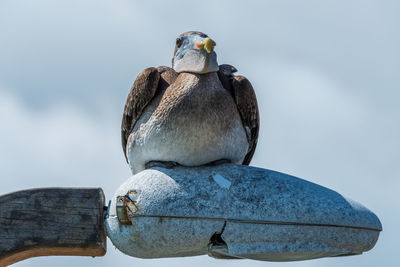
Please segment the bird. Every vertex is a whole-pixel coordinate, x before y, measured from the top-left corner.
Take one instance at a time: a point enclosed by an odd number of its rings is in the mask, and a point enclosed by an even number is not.
[[[170,168],[179,165],[187,167],[218,164],[227,162],[236,164],[249,165],[256,149],[260,121],[257,100],[254,90],[249,80],[243,76],[234,74],[238,69],[228,64],[218,65],[215,49],[216,42],[202,32],[196,31],[189,31],[179,35],[176,40],[174,54],[172,60],[172,68],[165,66],[147,68],[140,72],[133,84],[128,95],[124,109],[121,127],[121,135],[123,152],[133,174],[155,166]]]

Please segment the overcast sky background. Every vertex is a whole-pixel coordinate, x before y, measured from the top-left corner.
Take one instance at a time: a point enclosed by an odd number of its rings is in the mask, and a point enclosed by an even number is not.
[[[220,63],[231,63],[252,82],[257,94],[261,116],[261,129],[258,147],[252,165],[288,173],[328,187],[363,204],[379,216],[384,229],[375,248],[361,256],[322,259],[295,263],[272,263],[252,261],[220,261],[205,256],[186,258],[143,260],[125,256],[108,243],[108,253],[103,257],[41,257],[24,261],[14,266],[194,266],[277,266],[281,267],[324,266],[387,266],[398,266],[400,214],[399,210],[400,168],[400,1],[237,1],[77,1],[35,1],[1,0],[0,5],[0,194],[32,187],[65,186],[87,186],[102,187],[108,199],[130,174],[122,153],[119,130],[123,106],[130,87],[139,71],[149,66],[170,65],[176,36],[184,31],[197,30],[205,32],[217,42],[216,50]]]

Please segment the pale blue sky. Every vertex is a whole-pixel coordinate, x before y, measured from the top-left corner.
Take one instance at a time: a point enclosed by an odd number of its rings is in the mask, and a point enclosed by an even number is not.
[[[281,267],[322,266],[398,266],[397,260],[400,217],[399,213],[400,163],[400,51],[400,5],[398,1],[242,1],[235,3],[231,1],[34,1],[2,0],[0,4],[0,158],[1,194],[30,187],[65,186],[101,186],[109,199],[116,189],[130,174],[122,154],[119,129],[123,106],[130,87],[137,74],[147,66],[170,65],[176,36],[187,30],[200,30],[210,35],[217,43],[216,51],[220,62],[232,64],[252,82],[258,96],[261,115],[261,133],[253,165],[288,173],[317,183],[335,190],[365,205],[380,217],[384,229],[375,248],[361,256],[325,259],[294,263],[273,263],[250,261],[218,261],[206,256],[180,259],[142,260],[126,256],[114,249],[110,242],[106,256],[94,259],[79,257],[42,257],[21,262],[14,266],[187,266],[277,266]]]

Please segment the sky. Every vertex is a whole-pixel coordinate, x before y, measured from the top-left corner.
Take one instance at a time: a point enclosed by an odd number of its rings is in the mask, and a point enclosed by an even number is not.
[[[400,34],[400,3],[396,1],[319,1],[315,0],[237,1],[98,1],[2,0],[0,4],[0,194],[34,187],[71,186],[102,187],[108,199],[130,175],[120,145],[120,125],[123,107],[131,85],[140,71],[151,66],[170,65],[176,37],[181,33],[190,30],[200,30],[215,40],[219,63],[232,64],[253,83],[259,103],[261,122],[258,146],[251,165],[283,172],[323,185],[361,203],[373,211],[381,220],[384,229],[375,247],[361,256],[329,258],[293,263],[271,263],[246,260],[230,261],[213,259],[206,256],[183,258],[144,260],[123,255],[109,241],[107,254],[103,257],[41,257],[19,262],[15,266],[187,266],[277,266],[281,267],[324,266],[398,266],[398,245],[400,218],[399,207],[400,169]]]

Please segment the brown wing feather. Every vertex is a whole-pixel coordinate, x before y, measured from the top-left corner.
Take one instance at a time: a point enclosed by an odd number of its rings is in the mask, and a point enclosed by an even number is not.
[[[255,93],[253,88],[249,80],[243,76],[238,76],[233,77],[232,83],[234,99],[236,103],[244,125],[247,135],[248,135],[249,145],[248,151],[243,161],[243,165],[249,165],[255,151],[257,143],[259,130],[259,114],[257,101]]]
[[[255,93],[253,88],[249,80],[243,76],[235,76],[231,73],[236,72],[235,68],[229,65],[220,65],[224,66],[218,74],[224,87],[229,91],[230,91],[237,106],[244,127],[248,138],[249,146],[248,151],[243,161],[242,165],[249,165],[255,151],[257,143],[259,130],[259,114],[257,101]],[[228,67],[232,67],[232,71],[228,72]]]
[[[121,133],[122,145],[125,157],[127,161],[126,149],[128,138],[136,122],[142,114],[144,109],[157,93],[164,91],[177,77],[177,73],[172,69],[165,66],[155,68],[151,67],[144,70],[139,74],[131,88],[125,105],[121,127]]]

